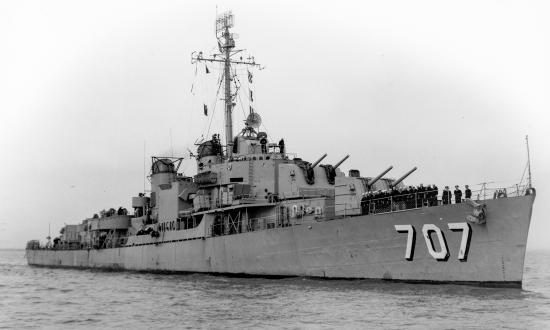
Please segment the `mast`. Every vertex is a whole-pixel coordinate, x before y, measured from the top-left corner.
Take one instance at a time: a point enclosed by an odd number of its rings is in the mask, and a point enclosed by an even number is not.
[[[528,160],[527,158],[528,176],[528,188],[532,188],[531,168],[530,165],[530,156],[529,145],[528,136],[527,134],[525,138],[526,140],[527,154]]]
[[[232,109],[234,105],[234,96],[231,89],[231,83],[233,79],[231,68],[232,65],[243,65],[261,68],[260,64],[256,63],[254,57],[250,56],[244,60],[242,56],[237,60],[231,60],[232,56],[244,50],[234,50],[235,46],[235,41],[236,35],[230,32],[230,28],[234,27],[234,17],[231,11],[228,11],[219,15],[216,19],[216,36],[220,53],[208,57],[204,57],[203,52],[193,52],[191,55],[191,63],[204,62],[218,62],[223,64],[224,99],[225,111],[224,117],[225,125],[225,133],[226,153],[228,157],[232,155],[233,128],[232,119]]]
[[[235,44],[231,34],[229,32],[230,22],[232,27],[233,19],[232,21],[233,16],[231,14],[223,18],[222,22],[224,29],[224,40],[225,42],[222,47],[225,56],[224,69],[225,95],[224,99],[225,105],[225,133],[226,145],[228,146],[227,151],[229,156],[232,152],[232,148],[228,147],[232,143],[233,137],[232,114],[232,102],[233,104],[231,89],[231,63],[230,59],[231,53],[231,49],[234,48]]]

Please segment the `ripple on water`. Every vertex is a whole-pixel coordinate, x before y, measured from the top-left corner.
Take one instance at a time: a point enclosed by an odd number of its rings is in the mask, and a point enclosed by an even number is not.
[[[0,327],[24,329],[61,327],[65,328],[88,327],[111,329],[120,328],[373,328],[492,328],[497,324],[514,328],[548,328],[550,311],[550,253],[534,257],[527,253],[524,290],[486,288],[452,285],[430,285],[365,281],[330,281],[305,278],[269,279],[255,278],[237,278],[199,274],[167,275],[127,272],[104,272],[97,270],[54,269],[28,267],[18,251],[0,251]]]

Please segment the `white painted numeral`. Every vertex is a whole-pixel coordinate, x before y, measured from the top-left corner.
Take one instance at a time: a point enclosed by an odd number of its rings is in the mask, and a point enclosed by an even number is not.
[[[467,261],[468,253],[470,244],[471,236],[471,226],[466,222],[461,223],[448,223],[449,229],[453,231],[462,231],[462,237],[459,250],[458,259],[461,261]]]
[[[414,255],[414,251],[416,235],[415,230],[413,226],[409,224],[410,225],[396,225],[394,226],[396,231],[400,233],[408,233],[406,249],[405,255],[405,259],[410,261],[413,259]]]
[[[436,225],[432,224],[424,224],[422,228],[423,235],[429,252],[432,257],[439,261],[445,261],[448,259],[449,255],[444,235],[441,231]],[[440,251],[436,251],[432,239],[431,233],[435,233],[439,241]]]

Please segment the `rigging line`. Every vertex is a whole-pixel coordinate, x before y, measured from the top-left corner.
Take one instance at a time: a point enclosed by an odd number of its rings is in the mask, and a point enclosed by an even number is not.
[[[222,83],[225,72],[225,70],[220,69],[221,75],[220,74],[218,83],[220,84]],[[221,67],[221,64],[220,65]]]
[[[212,122],[212,121],[214,117],[216,106],[218,102],[217,102],[220,89],[221,89],[222,81],[222,79],[221,78],[218,86],[218,90],[217,90],[215,99],[212,111],[212,116],[211,114],[210,122],[208,128],[208,130],[206,136],[208,137],[209,135]],[[222,75],[223,77],[223,74]]]
[[[242,95],[238,94],[239,102],[241,108],[243,112],[243,115],[246,121],[246,116],[247,118],[245,110],[243,106],[243,102],[242,101],[241,96]]]
[[[195,66],[194,78],[192,83],[191,90],[191,94],[194,95],[193,91],[194,89],[194,85],[196,81],[198,66],[198,61]]]
[[[500,180],[489,182],[491,183],[500,185],[513,184],[517,183],[518,182],[513,179],[508,179],[504,180]]]
[[[193,117],[195,110],[196,95],[193,93],[191,93],[191,108],[190,106],[191,112],[191,114]]]
[[[206,138],[208,138],[210,132],[211,126],[215,113],[215,111],[217,103],[217,99],[218,93],[216,95],[216,100],[214,104],[208,125],[208,129],[206,134]]]
[[[520,184],[522,184],[528,167],[528,164],[526,164],[526,165],[523,172],[520,182]]]
[[[239,100],[239,104],[243,112],[244,119],[246,119],[246,113],[244,109],[242,100],[241,95],[242,94],[238,92],[242,89],[236,84],[242,85],[239,78],[236,75],[234,79],[235,80],[236,92],[236,96],[237,96]]]
[[[207,105],[206,99],[208,95],[210,95],[209,87],[210,85],[207,80],[208,79],[207,74],[203,74],[205,75],[202,75],[203,81],[203,86],[206,86],[201,90],[203,91],[202,96],[201,103],[201,113],[202,115],[203,107],[206,103]],[[204,127],[202,131],[203,135],[206,130],[206,129],[208,125],[208,131],[209,133],[211,122],[213,117],[213,113],[212,116],[209,121],[207,120],[204,125]],[[220,73],[219,75],[220,79],[219,78],[218,83],[221,83],[222,79],[221,78],[223,74],[224,73]],[[211,114],[207,114],[208,117]],[[208,137],[208,134],[205,136]]]
[[[262,121],[262,124],[261,124],[264,128],[268,136],[268,137],[270,141],[272,137],[271,136],[268,129]]]

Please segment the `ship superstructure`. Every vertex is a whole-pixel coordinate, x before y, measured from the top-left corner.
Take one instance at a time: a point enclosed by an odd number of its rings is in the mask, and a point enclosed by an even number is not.
[[[195,158],[198,173],[192,177],[178,173],[182,158],[151,157],[150,190],[132,198],[132,211],[110,209],[74,225],[66,225],[54,242],[42,247],[38,241],[30,241],[27,246],[27,257],[30,265],[85,267],[155,271],[203,272],[279,276],[314,276],[334,278],[365,278],[395,280],[482,283],[519,285],[522,279],[525,248],[535,192],[530,183],[516,187],[515,192],[499,190],[494,199],[484,199],[478,193],[455,204],[440,200],[438,188],[433,185],[414,187],[404,185],[403,180],[415,171],[416,167],[396,179],[385,177],[392,167],[372,175],[362,176],[359,170],[341,171],[340,165],[349,158],[346,154],[337,164],[322,164],[326,153],[311,163],[288,153],[283,139],[272,140],[261,128],[261,116],[251,106],[243,128],[234,135],[232,115],[236,94],[232,89],[232,66],[259,67],[252,56],[243,60],[235,46],[232,13],[224,13],[216,19],[216,33],[220,53],[208,57],[201,52],[192,54],[192,63],[217,62],[223,65],[222,79],[224,90],[224,140],[217,134],[198,143]]]

